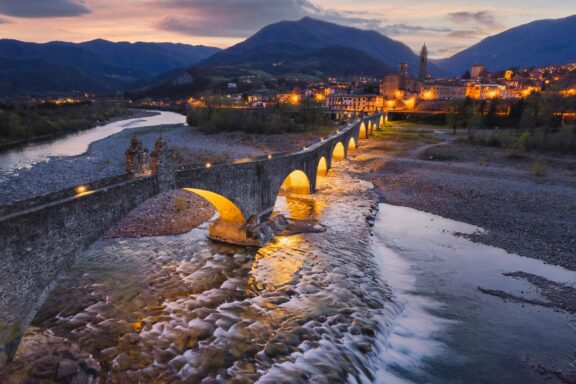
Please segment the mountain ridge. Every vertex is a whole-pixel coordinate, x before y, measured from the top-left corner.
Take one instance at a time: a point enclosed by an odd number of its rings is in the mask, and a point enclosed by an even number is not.
[[[563,18],[537,20],[511,28],[498,34],[487,37],[478,43],[459,52],[446,59],[433,60],[438,66],[454,75],[461,74],[473,64],[484,64],[488,69],[493,71],[507,69],[515,66],[528,67],[555,64],[564,64],[576,61],[576,14]]]

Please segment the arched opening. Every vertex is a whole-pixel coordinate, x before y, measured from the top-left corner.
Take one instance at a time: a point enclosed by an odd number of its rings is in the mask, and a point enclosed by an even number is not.
[[[310,182],[307,175],[303,171],[299,170],[295,170],[288,175],[284,181],[280,189],[280,194],[284,195],[293,193],[296,194],[310,194],[311,192]]]
[[[332,160],[335,161],[343,160],[345,157],[345,149],[343,144],[341,143],[343,142],[338,142],[334,148],[332,156]]]
[[[184,188],[184,190],[194,193],[202,197],[212,204],[218,211],[222,220],[233,223],[241,224],[245,223],[245,218],[240,209],[231,201],[225,197],[216,193],[210,191],[198,189],[188,188]]]
[[[348,151],[356,149],[356,143],[354,137],[351,137],[348,144]]]
[[[382,127],[383,127],[385,123],[384,117],[383,113],[380,117],[380,119],[379,126]]]
[[[328,174],[328,170],[327,161],[325,157],[321,157],[321,158],[318,163],[317,171],[317,175],[321,176],[325,176]]]
[[[370,120],[368,123],[368,134],[369,136],[372,132],[373,128],[372,122]]]
[[[359,134],[359,138],[362,139],[368,138],[367,137],[367,128],[365,123],[363,121],[360,126]]]

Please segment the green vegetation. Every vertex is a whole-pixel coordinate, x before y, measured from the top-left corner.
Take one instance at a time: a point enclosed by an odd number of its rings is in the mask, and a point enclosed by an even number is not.
[[[59,104],[53,102],[13,104],[0,104],[0,146],[20,142],[24,142],[28,140],[79,131],[93,127],[97,123],[127,112],[126,107],[114,103],[92,103],[88,101]]]
[[[467,139],[463,141],[470,143],[504,148],[520,152],[528,150],[546,150],[576,153],[576,122],[569,116],[574,113],[576,108],[576,97],[563,97],[553,93],[534,94],[526,98],[506,104],[499,100],[481,101],[474,101],[468,98],[462,101],[453,102],[448,115],[448,124],[456,135],[457,129],[467,129]]]
[[[538,160],[534,161],[531,167],[531,172],[534,176],[541,177],[546,175],[547,171],[547,170],[545,163],[540,159],[536,159]]]
[[[322,106],[310,100],[305,100],[298,106],[280,105],[261,110],[241,109],[230,108],[226,109],[219,109],[210,107],[194,109],[189,112],[187,119],[188,124],[197,128],[206,133],[212,133],[238,131],[249,133],[258,133],[271,134],[312,131],[318,131],[330,124],[328,115],[324,113]]]

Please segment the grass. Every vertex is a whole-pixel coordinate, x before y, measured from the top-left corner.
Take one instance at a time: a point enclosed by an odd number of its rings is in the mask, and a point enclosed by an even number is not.
[[[451,128],[445,127],[443,126],[427,124],[423,123],[413,122],[402,120],[396,121],[389,121],[388,124],[389,127],[393,127],[390,129],[399,128],[417,129],[436,130],[442,130],[448,132],[452,132]]]
[[[400,141],[418,141],[430,144],[435,144],[441,142],[442,140],[433,134],[424,132],[410,132],[398,131],[391,129],[385,130],[374,130],[372,135],[376,138],[387,139],[392,139]]]
[[[488,146],[509,149],[507,150],[522,152],[530,150],[538,150],[554,152],[571,153],[576,153],[576,130],[572,127],[567,126],[554,133],[547,133],[541,129],[536,129],[532,131],[510,129],[497,131],[481,132],[475,132],[472,138],[466,138],[458,139],[459,142],[476,145]]]

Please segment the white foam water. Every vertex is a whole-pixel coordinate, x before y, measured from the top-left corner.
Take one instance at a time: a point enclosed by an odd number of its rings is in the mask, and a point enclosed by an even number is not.
[[[500,298],[483,294],[478,287],[502,291],[519,297],[541,299],[538,289],[526,281],[503,275],[507,272],[522,271],[541,276],[552,281],[575,286],[576,272],[528,258],[508,253],[501,249],[473,242],[461,235],[483,232],[481,228],[409,208],[380,204],[380,209],[374,228],[373,252],[384,280],[390,287],[399,312],[390,325],[390,334],[378,337],[379,363],[376,383],[395,383],[418,382],[445,383],[453,382],[480,383],[514,382],[537,383],[543,380],[534,367],[553,361],[558,370],[568,366],[575,353],[576,336],[569,316],[547,308],[504,301]]]

